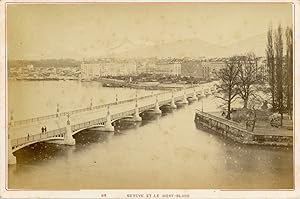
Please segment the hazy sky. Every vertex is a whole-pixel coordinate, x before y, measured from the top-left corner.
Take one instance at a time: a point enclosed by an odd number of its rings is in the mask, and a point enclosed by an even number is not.
[[[99,56],[104,55],[114,50],[121,51],[139,46],[150,45],[156,43],[195,38],[211,43],[223,45],[260,34],[265,34],[270,22],[274,26],[280,22],[284,27],[292,24],[292,8],[290,4],[270,4],[258,3],[254,4],[222,3],[144,3],[132,4],[134,3],[114,4],[101,4],[60,4],[34,5],[30,4],[16,5],[8,5],[7,22],[8,55],[10,59],[68,58],[75,58],[79,59],[89,56]]]

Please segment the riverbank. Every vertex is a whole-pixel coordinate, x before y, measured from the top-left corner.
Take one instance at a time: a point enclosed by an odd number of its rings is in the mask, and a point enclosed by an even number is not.
[[[247,130],[243,124],[239,123],[211,114],[200,111],[197,110],[195,116],[194,120],[197,128],[203,129],[207,131],[211,131],[218,134],[229,138],[233,140],[242,144],[258,145],[275,146],[293,146],[293,138],[292,131],[287,132],[286,130],[281,130],[273,131],[276,129],[270,130],[270,126],[263,126],[260,124],[258,128],[253,132]]]
[[[289,117],[284,117],[282,126],[276,127],[270,125],[270,121],[268,120],[257,119],[255,123],[255,126],[253,131],[255,134],[264,135],[276,135],[293,136],[293,121],[289,119],[287,118]],[[211,112],[209,113],[215,116],[224,118],[226,118],[221,116],[222,114],[223,113],[219,111],[217,112]],[[240,124],[246,128],[246,122],[244,121],[242,121],[238,123]]]
[[[153,90],[170,90],[174,89],[179,90],[186,88],[189,88],[206,83],[208,83],[211,81],[203,81],[196,84],[178,81],[180,82],[177,83],[165,81],[160,82],[158,81],[153,81],[147,82],[143,81],[139,82],[140,81],[131,82],[129,82],[122,80],[115,79],[101,78],[93,80],[103,83],[104,88],[105,87],[110,87],[117,88],[115,87],[128,88],[136,89]]]
[[[29,81],[67,81],[69,80],[85,82],[98,82],[102,83],[103,87],[118,88],[142,89],[145,90],[170,90],[174,89],[179,90],[192,87],[194,85],[206,83],[211,82],[209,81],[198,81],[194,84],[193,81],[182,81],[180,77],[177,82],[176,79],[170,82],[167,78],[165,79],[158,79],[160,78],[152,79],[148,80],[150,81],[145,81],[145,79],[139,79],[132,81],[122,79],[114,78],[100,78],[86,79],[82,79],[74,77],[54,77],[56,78],[50,77],[46,78],[38,77],[24,77],[22,78],[11,78],[8,80]]]

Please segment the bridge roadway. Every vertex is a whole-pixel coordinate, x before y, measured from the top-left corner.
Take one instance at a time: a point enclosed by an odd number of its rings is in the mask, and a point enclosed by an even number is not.
[[[88,108],[75,110],[68,112],[59,113],[47,116],[20,121],[10,121],[9,129],[8,152],[9,163],[15,165],[16,161],[13,153],[18,150],[26,146],[39,142],[50,141],[62,144],[70,145],[74,145],[76,140],[71,136],[85,129],[97,127],[102,127],[103,131],[113,131],[114,129],[112,123],[117,120],[125,118],[132,118],[133,121],[140,121],[139,113],[150,110],[156,113],[161,113],[159,107],[166,105],[172,105],[176,107],[175,103],[179,101],[182,103],[187,103],[187,98],[195,98],[200,95],[211,94],[211,92],[215,91],[215,87],[213,83],[206,83],[201,85],[180,90],[181,91],[169,91],[135,98],[103,105],[93,106],[88,107]],[[45,125],[47,128],[47,132],[42,133],[40,129]]]

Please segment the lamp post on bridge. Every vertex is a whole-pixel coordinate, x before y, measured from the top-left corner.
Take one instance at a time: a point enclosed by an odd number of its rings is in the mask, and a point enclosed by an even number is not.
[[[104,131],[113,132],[114,132],[114,126],[112,125],[111,116],[110,110],[110,106],[108,106],[107,109],[106,121],[104,127]]]
[[[135,108],[139,107],[138,106],[138,101],[136,97],[135,104]]]
[[[162,112],[159,108],[158,94],[157,96],[156,94],[156,101],[154,111],[154,113],[159,114],[163,113]]]
[[[10,118],[9,122],[9,126],[14,126],[14,118],[13,111],[10,111],[10,117],[8,118]]]
[[[116,92],[116,104],[120,103],[118,101],[118,94]]]
[[[142,121],[142,119],[139,115],[138,100],[137,96],[136,98],[135,103],[135,114],[134,112],[133,120],[134,122],[138,122]]]
[[[195,86],[193,89],[193,98],[194,100],[198,100],[198,97],[197,96]]]
[[[171,108],[176,109],[177,107],[175,103],[174,94],[172,89],[172,94],[171,105],[170,103]]]
[[[56,111],[56,117],[59,117],[59,111],[60,113],[59,104],[57,104]]]
[[[90,102],[90,110],[92,110],[93,104],[93,99],[91,97]]]
[[[182,102],[185,104],[188,104],[186,93],[185,87],[184,86],[184,91],[183,98]]]
[[[8,164],[11,165],[16,164],[16,156],[13,155],[11,141],[10,136],[10,132],[8,132],[8,152],[7,150],[8,154]],[[9,124],[10,127],[13,127],[14,125],[14,120],[13,111],[10,111]]]
[[[137,94],[136,92],[135,103],[135,109],[138,109],[138,99]]]
[[[75,139],[73,137],[73,132],[71,126],[70,118],[70,114],[68,112],[67,117],[67,119],[66,132],[64,136],[64,144],[67,145],[75,145]]]
[[[67,125],[70,125],[70,114],[68,112],[67,117]]]

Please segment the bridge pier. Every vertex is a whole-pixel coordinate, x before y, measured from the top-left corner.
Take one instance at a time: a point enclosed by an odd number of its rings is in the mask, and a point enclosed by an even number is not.
[[[75,140],[72,135],[73,135],[73,130],[72,132],[70,121],[69,116],[68,114],[68,119],[66,128],[66,132],[64,136],[64,139],[63,144],[68,145],[75,145]]]
[[[154,113],[159,114],[163,113],[162,112],[159,108],[158,98],[156,96],[156,101],[154,111]]]
[[[172,109],[176,109],[177,107],[175,103],[175,100],[172,92],[172,97],[170,106]]]
[[[194,88],[193,97],[191,97],[195,100],[198,100],[197,94],[195,89]]]
[[[212,88],[213,89],[212,93],[215,93],[217,90],[217,86],[215,85],[213,85]]]
[[[205,97],[205,95],[206,97],[205,92],[203,87],[201,90],[201,97]]]
[[[13,155],[11,143],[11,140],[12,139],[8,138],[8,164],[11,165],[16,164],[16,157]]]
[[[112,126],[111,115],[109,110],[109,106],[108,109],[107,113],[106,120],[103,130],[103,131],[110,132],[114,132],[114,129],[115,131],[113,124]]]
[[[182,102],[185,104],[189,104],[188,103],[187,97],[185,91],[184,93]]]
[[[137,103],[137,100],[136,102],[135,109],[135,113],[132,119],[133,119],[134,122],[138,122],[142,121],[142,119],[139,115],[139,111]]]
[[[211,87],[208,87],[208,95],[212,95]]]

